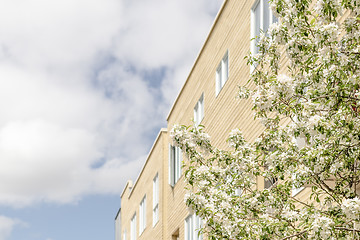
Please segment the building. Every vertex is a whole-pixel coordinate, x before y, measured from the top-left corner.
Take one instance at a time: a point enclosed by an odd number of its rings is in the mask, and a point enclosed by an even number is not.
[[[241,1],[237,0],[225,0],[219,12],[208,36],[188,76],[168,115],[167,120],[169,132],[174,124],[180,124],[191,125],[192,123],[204,125],[211,138],[212,144],[218,147],[227,148],[226,140],[230,131],[239,127],[247,140],[251,141],[260,135],[263,130],[262,124],[254,120],[251,103],[243,100],[239,101],[236,97],[239,85],[244,85],[249,79],[251,68],[244,57],[248,55],[250,51],[256,52],[254,41],[250,43],[250,39],[259,34],[261,29],[266,29],[274,19],[272,15],[266,0]],[[185,187],[181,170],[182,152],[173,145],[167,130],[162,129],[156,139],[143,168],[135,184],[128,182],[121,196],[121,209],[116,218],[117,240],[154,239],[176,239],[186,240],[201,239],[196,230],[201,223],[200,219],[191,213],[184,203]],[[266,185],[263,180],[259,180],[258,187],[262,188]]]
[[[167,168],[168,162],[163,160],[168,158],[168,135],[166,129],[162,129],[158,135],[151,150],[139,176],[135,183],[128,181],[121,195],[121,209],[117,215],[116,220],[116,231],[117,239],[163,239],[165,235],[166,215],[166,206],[163,192],[167,186]]]

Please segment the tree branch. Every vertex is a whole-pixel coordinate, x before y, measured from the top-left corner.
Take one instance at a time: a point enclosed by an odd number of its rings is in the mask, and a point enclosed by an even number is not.
[[[288,236],[284,238],[281,239],[284,240],[299,236],[307,232],[308,232],[308,230],[304,230],[304,231],[299,232],[296,234]]]
[[[342,230],[347,231],[356,232],[360,233],[360,230],[347,228],[345,227],[333,227],[337,230]]]

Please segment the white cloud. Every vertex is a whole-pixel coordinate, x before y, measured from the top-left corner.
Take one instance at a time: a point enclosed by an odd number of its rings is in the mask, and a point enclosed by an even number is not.
[[[124,26],[119,33],[115,50],[116,56],[120,59],[125,59],[138,66],[146,68],[154,68],[162,66],[169,66],[174,67],[179,64],[183,64],[194,59],[210,28],[210,24],[213,20],[214,16],[208,13],[218,9],[220,1],[212,0],[200,0],[196,1],[190,0],[175,1],[155,0],[150,1],[144,0],[137,1],[128,1],[127,8],[124,12]]]
[[[5,82],[0,91],[0,107],[3,116],[0,120],[0,159],[2,159],[0,173],[0,204],[23,206],[39,201],[49,201],[62,203],[76,201],[82,194],[97,193],[119,193],[126,180],[135,177],[141,165],[137,163],[145,160],[144,156],[148,139],[144,135],[158,124],[156,111],[148,107],[156,105],[154,100],[146,86],[138,77],[122,71],[120,67],[116,72],[105,72],[99,77],[103,86],[107,85],[107,79],[117,77],[125,79],[120,86],[110,86],[111,91],[118,95],[108,99],[92,89],[82,89],[78,87],[51,83],[40,75],[22,74],[13,69],[3,69],[8,79],[13,81]],[[100,159],[110,159],[99,168],[93,169],[92,166]],[[145,123],[146,119],[153,119],[154,123]]]
[[[130,162],[124,163],[126,162],[119,159],[112,159],[106,162],[106,163],[103,167],[94,170],[91,177],[93,178],[93,190],[97,193],[119,193],[119,190],[122,190],[122,188],[128,179],[136,180],[137,175],[130,169],[135,169],[139,170],[143,166],[146,156],[140,156],[137,158]],[[114,185],[110,183],[114,183],[119,187],[115,188],[114,189]],[[118,170],[121,169],[121,172]]]
[[[0,192],[5,193],[0,195],[0,202],[12,204],[25,204],[24,199],[25,201],[34,200],[46,193],[48,199],[56,201],[66,201],[75,194],[74,189],[80,190],[83,186],[83,181],[78,181],[79,171],[83,169],[86,170],[91,163],[95,161],[100,154],[96,148],[95,139],[92,134],[83,129],[66,129],[62,126],[57,125],[41,120],[33,120],[25,122],[12,122],[4,126],[0,133],[0,159],[7,159],[0,169]]]
[[[121,1],[111,0],[102,0],[101,2],[94,0],[59,0],[55,1],[39,0],[22,0],[8,1],[2,0],[0,11],[0,33],[1,37],[0,44],[3,54],[3,60],[10,60],[23,66],[30,66],[39,68],[42,70],[52,71],[57,70],[75,72],[79,68],[85,68],[96,52],[102,49],[106,49],[111,42],[112,36],[118,32],[120,25],[122,8]]]
[[[39,201],[66,203],[75,201],[85,194],[108,193],[120,193],[127,179],[135,179],[146,157],[157,131],[166,124],[165,118],[174,99],[187,75],[204,40],[220,4],[220,0],[178,0],[174,1],[160,0],[145,1],[119,0],[53,0],[18,0],[10,1],[0,0],[0,100],[0,205],[26,206]],[[155,80],[150,75],[154,72],[162,72]]]
[[[16,225],[20,224],[24,224],[20,221],[15,219],[13,219],[3,216],[0,215],[0,240],[4,240],[8,239],[8,238],[11,234],[11,233]]]

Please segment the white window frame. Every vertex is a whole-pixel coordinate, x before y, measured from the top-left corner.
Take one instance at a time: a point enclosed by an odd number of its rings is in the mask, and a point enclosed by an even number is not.
[[[131,226],[130,233],[130,240],[136,240],[136,235],[137,237],[136,232],[136,213],[134,213],[133,217],[131,219],[131,224],[130,228]]]
[[[297,139],[296,137],[296,142],[298,146],[300,149],[306,146],[306,142],[305,138],[299,137]],[[296,196],[299,193],[304,189],[306,188],[304,187],[298,187],[300,188],[293,187],[292,190],[292,197]],[[294,178],[294,176],[291,177]],[[297,119],[296,120],[297,122]]]
[[[264,182],[264,189],[269,189],[274,185],[276,184],[278,180],[277,178],[273,178],[267,179],[265,177]]]
[[[153,228],[159,220],[159,177],[158,173],[157,173],[153,180]]]
[[[267,178],[264,177],[264,189],[268,189],[272,188],[272,186],[276,185],[278,180],[278,178],[277,177],[273,177]],[[274,150],[275,149],[271,149],[270,152],[273,152]],[[265,166],[265,168],[268,168],[268,166]]]
[[[127,239],[126,230],[125,228],[123,235],[123,240],[126,240]]]
[[[228,79],[229,75],[229,56],[228,49],[220,62],[216,70],[216,82],[215,93],[216,97],[218,95]]]
[[[199,99],[194,108],[194,122],[195,126],[198,126],[200,124],[204,117],[204,94],[202,93],[201,97]]]
[[[293,187],[292,190],[292,197],[296,196],[296,195],[302,191],[302,190],[306,188],[304,187],[298,187],[300,188]]]
[[[180,148],[169,144],[169,183],[173,188],[179,179],[180,179],[181,175],[182,156],[182,152]]]
[[[146,227],[146,195],[145,195],[140,203],[139,210],[139,235],[141,235],[145,229]]]
[[[203,238],[202,234],[199,234],[199,231],[202,226],[202,219],[194,214],[191,215],[189,215],[185,220],[185,240],[202,240]]]
[[[255,0],[255,1],[251,9],[251,31],[250,36],[251,34],[250,49],[252,55],[256,55],[259,51],[258,47],[256,46],[257,42],[256,37],[260,35],[261,31],[266,32],[271,24],[277,21],[276,17],[273,15],[271,9],[270,10],[269,0]],[[250,73],[254,70],[256,66],[252,65],[250,65]],[[259,21],[259,28],[258,30],[256,25],[257,18]],[[258,9],[259,8],[259,16],[256,15]],[[264,25],[268,25],[264,28]],[[268,19],[266,17],[267,15]]]

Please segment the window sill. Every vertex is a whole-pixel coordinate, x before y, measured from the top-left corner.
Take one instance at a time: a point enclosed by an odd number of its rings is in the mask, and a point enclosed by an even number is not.
[[[146,226],[139,235],[139,237],[145,232],[146,228]]]
[[[169,184],[172,188],[176,188],[175,187],[177,184],[182,178],[182,173],[181,175],[177,181],[172,185],[173,184]]]
[[[157,225],[159,221],[158,219],[157,222],[154,223],[152,227],[155,228]]]
[[[306,187],[301,187],[297,189],[293,189],[292,192],[292,197],[294,197],[304,190],[305,188]]]
[[[217,98],[220,94],[221,93],[223,88],[225,87],[226,83],[229,79],[229,77],[228,77],[223,85],[219,90],[215,92],[215,98]]]

